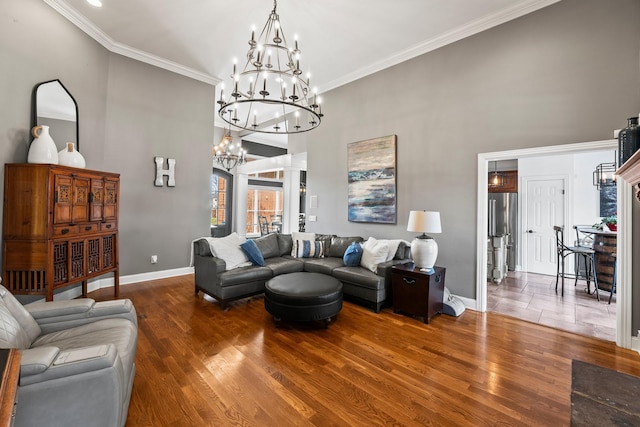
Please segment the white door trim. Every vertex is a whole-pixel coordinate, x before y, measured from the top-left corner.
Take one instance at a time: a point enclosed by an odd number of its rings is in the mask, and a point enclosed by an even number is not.
[[[522,257],[521,259],[522,271],[529,271],[528,262],[528,241],[525,243],[525,229],[528,222],[527,213],[528,201],[527,197],[528,193],[528,185],[529,181],[544,180],[562,180],[565,193],[563,200],[563,225],[569,224],[569,220],[572,216],[572,212],[570,208],[571,204],[568,196],[572,195],[571,181],[568,175],[551,175],[529,176],[519,178],[519,187],[521,195],[520,199],[522,204],[522,209],[520,210],[521,220],[521,228],[517,231],[521,233],[519,239]]]
[[[486,237],[488,232],[487,217],[487,208],[488,162],[553,154],[566,154],[603,149],[617,149],[617,139],[607,140],[505,151],[484,153],[478,153],[477,224],[476,310],[486,312],[487,303],[487,288],[486,284],[487,270],[487,246]],[[619,255],[617,269],[617,304],[616,345],[625,348],[631,348],[632,340],[631,294],[632,266],[631,254],[632,236],[632,222],[631,217],[632,189],[630,185],[618,185],[618,204],[619,224],[617,240],[617,250]]]

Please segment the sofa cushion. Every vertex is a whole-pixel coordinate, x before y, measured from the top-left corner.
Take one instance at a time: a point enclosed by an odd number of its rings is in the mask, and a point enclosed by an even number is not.
[[[276,235],[278,240],[279,252],[279,256],[285,256],[285,255],[289,256],[291,253],[293,240],[291,234],[283,234],[277,233]]]
[[[324,256],[328,256],[327,254],[330,248],[332,239],[336,236],[332,234],[316,234],[315,240],[318,241],[323,242],[324,248]]]
[[[254,240],[262,255],[264,259],[280,256],[280,250],[279,245],[278,238],[276,233],[272,233],[255,239]]]
[[[389,251],[389,247],[387,243],[377,241],[375,238],[371,237],[363,244],[363,253],[361,261],[361,266],[366,268],[375,273],[377,269],[377,265],[380,263],[385,262]]]
[[[362,242],[363,238],[358,236],[348,237],[344,237],[334,236],[331,241],[327,256],[334,257],[338,257],[342,258],[344,256],[345,252],[350,245],[354,242]]]
[[[317,259],[305,259],[304,264],[304,271],[321,273],[325,274],[330,275],[335,268],[344,266],[342,258],[328,257]]]
[[[226,266],[226,270],[229,270],[250,265],[251,263],[240,247],[240,244],[247,240],[234,232],[227,236],[222,238],[208,238],[212,255],[225,261]]]
[[[387,256],[385,261],[389,261],[395,258],[400,248],[400,246],[407,242],[401,239],[377,239],[378,242],[386,243],[389,248]],[[403,247],[402,253],[404,253],[404,249]]]
[[[223,272],[218,275],[219,283],[221,287],[231,286],[251,282],[268,280],[273,276],[273,272],[269,267],[251,266],[246,266]]]
[[[239,245],[253,265],[264,266],[265,262],[264,258],[261,251],[254,240],[249,239],[246,241]]]
[[[361,267],[352,267],[342,266],[344,267],[339,267],[333,270],[332,275],[336,278],[341,281],[350,283],[373,290],[384,289],[385,278],[376,274],[365,268]]]
[[[293,243],[291,255],[297,258],[320,258],[324,257],[324,242],[320,241],[299,240],[295,240]]]
[[[359,266],[361,262],[361,259],[363,251],[361,244],[357,242],[352,242],[348,247],[344,253],[343,262],[345,266]]]
[[[134,364],[134,360],[137,346],[137,326],[127,319],[117,318],[97,320],[95,322],[47,334],[39,337],[33,343],[32,348],[48,346],[53,346],[57,347],[61,350],[67,350],[106,344],[113,344],[116,348],[125,372],[125,378],[130,378]]]
[[[273,276],[295,272],[302,272],[304,269],[304,263],[297,259],[291,257],[287,258],[279,257],[273,257],[265,260],[265,266],[269,268],[273,271]]]

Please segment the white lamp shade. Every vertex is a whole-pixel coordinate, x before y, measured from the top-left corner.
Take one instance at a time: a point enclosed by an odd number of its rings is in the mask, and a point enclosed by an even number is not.
[[[430,238],[426,239],[422,238],[415,238],[411,245],[411,253],[415,266],[426,270],[432,269],[436,261],[438,253],[438,246],[434,239]]]
[[[407,230],[412,232],[431,233],[441,233],[442,231],[441,227],[440,212],[428,211],[410,211]]]

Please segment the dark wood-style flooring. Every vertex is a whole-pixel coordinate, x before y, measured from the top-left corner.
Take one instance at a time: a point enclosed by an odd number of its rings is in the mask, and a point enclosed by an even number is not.
[[[136,359],[137,369],[126,426],[324,426],[407,425],[454,426],[458,425],[561,426],[570,424],[571,362],[574,358],[640,377],[640,355],[634,351],[617,348],[614,343],[562,331],[495,313],[480,313],[467,310],[460,318],[438,315],[427,325],[416,319],[384,309],[380,314],[346,301],[336,321],[327,329],[313,325],[290,325],[277,329],[265,309],[262,296],[239,301],[223,312],[212,298],[194,295],[192,275],[121,286],[121,297],[132,299],[139,315],[139,341]],[[97,300],[111,300],[112,289],[104,289],[88,295]]]

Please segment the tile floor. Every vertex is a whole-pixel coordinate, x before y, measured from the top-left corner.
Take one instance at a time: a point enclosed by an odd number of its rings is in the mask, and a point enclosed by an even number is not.
[[[517,272],[509,272],[507,277],[498,285],[488,281],[487,296],[487,310],[581,334],[600,338],[615,342],[616,334],[616,294],[608,305],[609,293],[605,291],[600,291],[600,301],[597,300],[595,294],[590,295],[586,293],[586,284],[585,280],[579,280],[575,288],[573,279],[565,279],[565,288],[564,297],[560,297],[560,283],[557,295],[555,291],[555,276],[550,276],[531,273]]]

